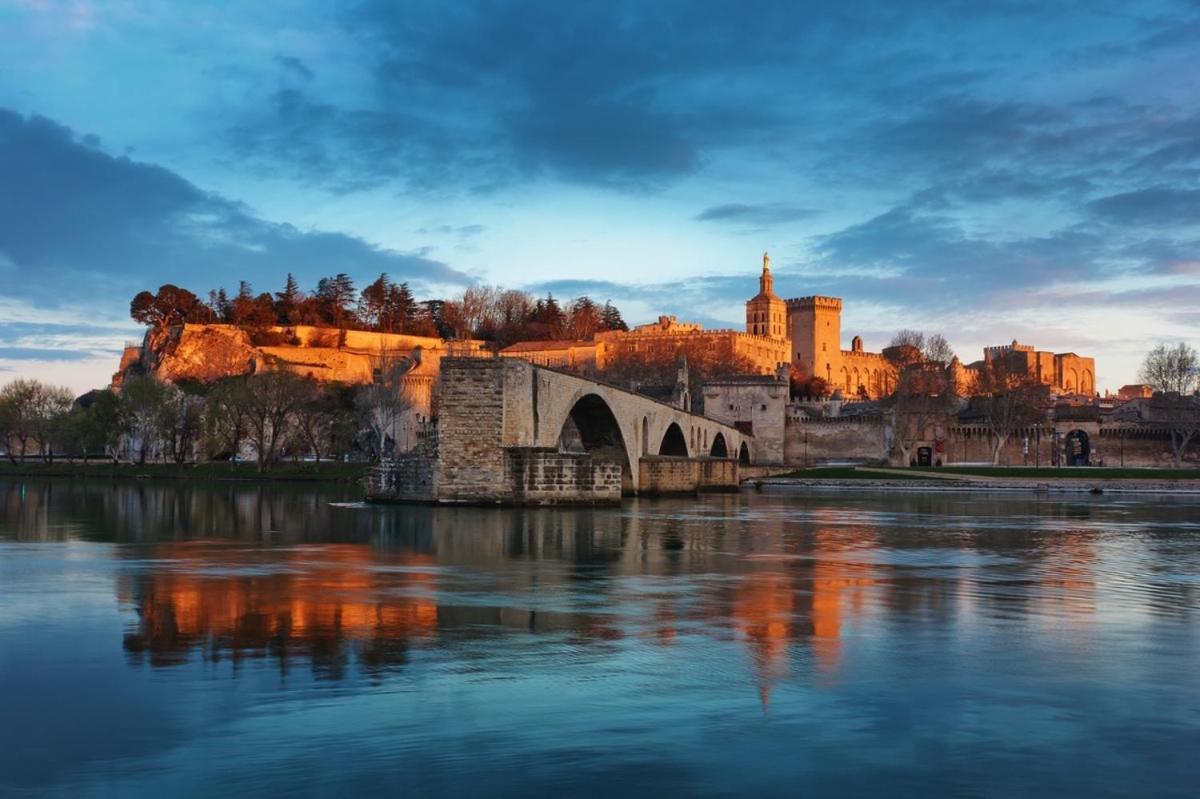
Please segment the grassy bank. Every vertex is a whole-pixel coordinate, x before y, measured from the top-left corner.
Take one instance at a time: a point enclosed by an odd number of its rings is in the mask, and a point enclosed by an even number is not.
[[[1041,478],[1046,479],[1079,478],[1097,480],[1117,479],[1158,480],[1200,480],[1200,469],[1125,468],[1107,467],[1041,467],[959,467],[949,466],[934,468],[887,468],[886,472],[898,474],[930,474],[944,476],[963,475],[1004,478]]]
[[[865,480],[896,479],[931,480],[930,476],[911,470],[897,469],[891,470],[885,475],[878,471],[859,470],[851,466],[843,467],[815,467],[799,469],[788,473],[775,476],[788,478],[809,479],[860,479]]]
[[[295,481],[355,482],[365,475],[369,465],[365,463],[321,462],[283,462],[260,472],[254,463],[211,462],[181,465],[156,463],[138,464],[93,461],[88,463],[59,461],[53,463],[31,462],[14,464],[4,460],[0,465],[0,477],[77,477],[147,479]]]

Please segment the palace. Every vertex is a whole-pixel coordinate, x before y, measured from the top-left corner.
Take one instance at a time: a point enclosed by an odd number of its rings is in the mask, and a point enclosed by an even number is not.
[[[783,300],[775,293],[769,255],[764,252],[758,293],[745,303],[745,330],[705,330],[700,324],[680,322],[673,314],[626,331],[604,331],[588,342],[529,341],[517,343],[501,352],[502,356],[522,358],[541,365],[586,372],[601,371],[625,354],[656,351],[671,352],[692,344],[728,361],[736,360],[761,375],[776,375],[786,366],[808,378],[821,378],[830,392],[840,392],[844,398],[876,399],[889,395],[896,387],[896,365],[884,353],[866,351],[861,336],[852,336],[849,349],[842,349],[842,298],[814,295]],[[976,375],[998,358],[1006,359],[1011,370],[1030,375],[1049,387],[1052,394],[1095,394],[1095,359],[1070,353],[1050,353],[1014,341],[1010,344],[984,348],[984,359],[963,365],[956,357],[950,365],[960,391],[968,394]]]

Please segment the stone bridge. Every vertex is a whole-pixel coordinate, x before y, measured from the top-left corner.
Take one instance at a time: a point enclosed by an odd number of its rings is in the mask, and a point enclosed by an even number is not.
[[[736,428],[620,388],[515,359],[455,358],[443,358],[436,439],[375,473],[368,486],[368,498],[384,500],[541,503],[546,502],[618,501],[622,494],[675,492],[737,487],[739,466],[754,461],[755,439]]]

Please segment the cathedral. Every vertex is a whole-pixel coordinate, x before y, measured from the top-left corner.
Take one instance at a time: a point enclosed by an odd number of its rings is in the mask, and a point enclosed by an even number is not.
[[[810,296],[784,300],[774,293],[769,256],[764,252],[758,294],[746,302],[746,330],[751,335],[785,339],[791,366],[805,377],[819,377],[825,381],[829,391],[840,391],[844,397],[875,399],[889,395],[895,388],[896,368],[884,354],[865,351],[861,337],[853,336],[849,350],[841,348],[841,322],[842,300],[834,297]],[[1052,395],[1075,394],[1090,396],[1096,392],[1094,359],[1072,353],[1041,351],[1014,340],[1011,344],[986,347],[983,360],[963,366],[956,357],[950,366],[961,393],[970,393],[975,376],[990,363],[1001,358],[1007,361],[1010,369],[1029,375],[1050,388]]]
[[[887,395],[894,387],[894,369],[882,354],[865,352],[861,338],[857,336],[853,338],[850,351],[841,349],[841,321],[842,299],[833,297],[809,296],[784,300],[774,293],[769,254],[764,253],[758,294],[746,303],[746,329],[747,333],[781,339],[787,342],[788,363],[805,377],[819,377],[825,381],[830,391],[840,390],[844,396],[875,398]]]

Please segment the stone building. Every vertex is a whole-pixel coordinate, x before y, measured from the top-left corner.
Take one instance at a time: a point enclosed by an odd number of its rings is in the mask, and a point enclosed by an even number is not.
[[[755,436],[758,462],[764,464],[780,464],[784,462],[784,451],[786,412],[790,389],[786,369],[781,369],[776,376],[752,375],[720,380],[705,381],[703,388],[705,416],[732,426],[744,433]]]
[[[758,374],[774,374],[780,365],[789,362],[788,342],[783,338],[725,329],[705,329],[701,324],[680,322],[674,315],[663,315],[656,322],[638,326],[628,331],[603,331],[595,335],[597,369],[602,369],[626,353],[653,352],[660,350],[665,354],[684,346],[698,347],[726,361],[741,360],[749,362]]]
[[[1020,343],[1014,339],[1010,344],[985,347],[983,363],[971,364],[975,368],[988,365],[1001,358],[1006,359],[1010,368],[1022,374],[1033,376],[1040,382],[1050,387],[1053,394],[1071,394],[1092,395],[1096,393],[1094,359],[1072,353],[1056,353],[1036,350],[1034,346]]]

